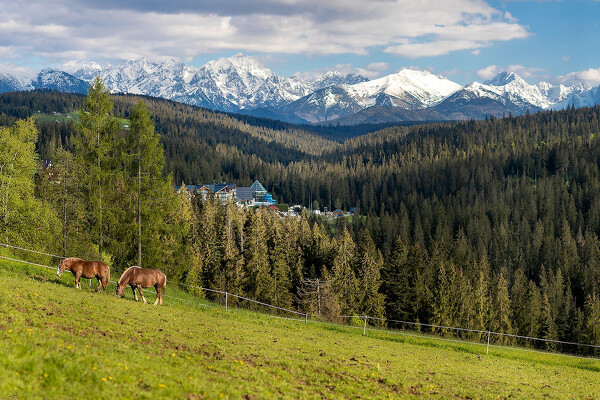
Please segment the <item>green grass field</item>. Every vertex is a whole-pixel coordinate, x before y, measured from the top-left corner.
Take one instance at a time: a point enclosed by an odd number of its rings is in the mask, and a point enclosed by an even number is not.
[[[485,356],[485,346],[369,331],[365,338],[361,329],[292,321],[238,309],[226,311],[220,306],[196,299],[170,285],[163,307],[134,302],[130,288],[123,299],[115,298],[112,284],[108,293],[90,291],[87,280],[82,280],[83,290],[75,290],[73,277],[67,273],[58,278],[53,270],[0,260],[0,399],[128,398],[233,399],[391,398],[498,399],[600,399],[600,361],[511,349],[494,348]],[[155,297],[153,289],[144,291],[150,304]]]

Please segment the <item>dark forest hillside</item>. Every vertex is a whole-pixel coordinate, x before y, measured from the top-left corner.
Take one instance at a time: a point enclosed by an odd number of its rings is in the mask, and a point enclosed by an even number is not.
[[[370,312],[392,318],[573,341],[600,343],[600,298],[600,108],[567,109],[499,119],[387,128],[340,144],[289,126],[274,130],[243,123],[234,117],[159,100],[144,98],[161,139],[165,156],[165,172],[173,173],[174,184],[234,181],[245,186],[256,178],[283,203],[358,209],[352,220],[338,219],[333,225],[312,217],[299,222],[281,221],[268,215],[196,204],[202,268],[195,270],[188,280],[215,288],[234,286],[265,301],[277,298],[291,305],[305,277],[332,280],[338,309],[347,312]],[[2,94],[0,122],[23,117],[43,106],[46,97],[56,109],[65,95],[54,93]],[[42,157],[50,157],[61,145],[70,148],[74,123],[40,125],[39,149]],[[285,277],[286,296],[282,297],[255,275],[256,270]],[[137,96],[113,96],[116,115],[128,116]],[[249,250],[245,247],[247,235],[265,237],[257,249]],[[64,108],[76,108],[80,97],[66,96]],[[237,281],[236,270],[259,281]]]

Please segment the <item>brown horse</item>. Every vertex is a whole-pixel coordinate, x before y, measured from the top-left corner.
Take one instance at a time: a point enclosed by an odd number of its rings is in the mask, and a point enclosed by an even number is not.
[[[98,279],[98,286],[95,291],[99,291],[100,285],[105,292],[110,280],[110,269],[107,265],[100,261],[86,261],[78,258],[70,257],[60,261],[57,271],[57,276],[60,276],[66,270],[70,270],[75,277],[76,283],[76,287],[80,290],[80,277],[91,279],[95,277]]]
[[[146,300],[143,294],[142,288],[156,287],[157,295],[154,305],[161,304],[162,306],[162,298],[165,292],[167,280],[165,275],[160,269],[144,269],[138,266],[132,266],[122,273],[116,288],[115,295],[121,297],[126,286],[130,285],[133,291],[135,300],[139,301],[135,289],[137,288],[141,296],[144,303],[146,303]]]

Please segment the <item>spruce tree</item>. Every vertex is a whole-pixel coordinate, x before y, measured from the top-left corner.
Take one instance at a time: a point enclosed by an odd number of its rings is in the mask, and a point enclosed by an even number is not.
[[[400,235],[396,240],[389,256],[385,259],[381,274],[382,276],[382,283],[381,288],[386,298],[386,306],[388,318],[406,321],[413,321],[416,299],[416,295],[414,285],[415,275],[415,271],[409,268],[408,259],[408,250]]]
[[[95,230],[99,256],[103,257],[104,248],[106,239],[106,224],[105,217],[107,213],[107,209],[115,205],[106,201],[106,192],[113,184],[118,174],[112,174],[112,146],[119,129],[118,120],[112,115],[113,103],[108,90],[100,77],[96,77],[91,84],[84,102],[84,108],[79,110],[81,123],[78,127],[78,135],[75,139],[74,143],[76,158],[81,165],[81,169],[84,175],[80,177],[86,184],[85,200],[93,212],[89,216],[89,226]]]
[[[557,330],[552,313],[551,306],[548,297],[545,295],[543,295],[542,300],[542,306],[540,318],[540,330],[539,334],[542,339],[554,340],[558,340],[558,334]],[[557,346],[552,342],[544,342],[539,347],[549,350],[555,350]]]
[[[245,258],[245,270],[244,272],[246,293],[253,299],[264,302],[270,302],[274,299],[275,285],[271,271],[268,251],[267,238],[268,228],[266,223],[267,215],[263,209],[258,209],[251,213],[248,221],[246,237]]]
[[[600,300],[595,292],[587,296],[584,307],[585,317],[585,328],[587,343],[593,345],[600,346]],[[600,349],[595,348],[590,352],[595,355],[600,354]]]
[[[383,262],[381,254],[376,248],[374,242],[367,231],[363,236],[363,241],[359,247],[357,258],[359,274],[361,275],[359,286],[360,288],[360,300],[359,313],[369,316],[380,318],[384,318],[384,312],[385,296],[380,292],[381,280],[381,270]]]
[[[271,273],[273,285],[273,293],[272,304],[284,308],[291,308],[292,303],[291,286],[291,272],[288,263],[288,258],[284,229],[281,225],[280,221],[277,221],[274,226],[273,239],[273,244],[270,253]]]
[[[494,307],[492,314],[492,329],[498,333],[512,334],[511,311],[511,303],[508,290],[508,284],[502,271],[496,278],[494,293],[494,299],[493,303]],[[499,340],[504,343],[509,343],[513,341],[503,336]]]
[[[225,212],[221,235],[222,239],[223,255],[221,268],[224,270],[226,283],[225,291],[238,295],[243,295],[243,284],[244,278],[243,261],[243,257],[240,250],[239,243],[241,231],[240,226],[242,216],[237,208],[232,202],[228,202],[225,208]]]
[[[526,302],[528,311],[525,325],[526,331],[525,336],[534,337],[538,337],[541,328],[540,323],[542,304],[542,296],[538,287],[531,279],[528,285]],[[531,346],[531,343],[527,344]]]
[[[355,245],[348,231],[345,228],[336,244],[338,251],[333,261],[332,278],[333,282],[332,286],[337,299],[342,314],[347,315],[351,315],[358,311],[359,293],[357,280],[353,268],[355,253]]]

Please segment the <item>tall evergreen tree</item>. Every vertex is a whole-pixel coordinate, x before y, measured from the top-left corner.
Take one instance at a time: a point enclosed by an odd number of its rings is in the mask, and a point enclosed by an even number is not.
[[[554,340],[558,340],[558,335],[557,328],[555,324],[550,303],[548,299],[547,295],[544,294],[542,298],[542,306],[540,318],[540,330],[539,334],[542,339]],[[552,342],[544,342],[540,347],[550,350],[555,350],[557,346]]]
[[[110,172],[113,167],[112,161],[112,146],[119,129],[118,120],[112,115],[113,103],[108,90],[100,77],[96,77],[91,84],[84,102],[84,108],[79,110],[81,124],[78,127],[78,135],[75,139],[74,145],[77,159],[81,164],[84,174],[82,178],[86,184],[85,198],[91,209],[89,227],[95,227],[96,235],[96,244],[98,248],[98,254],[102,257],[104,250],[106,230],[106,223],[105,219],[106,209],[112,205],[106,201],[106,188],[111,187],[118,175]]]
[[[360,298],[359,313],[377,318],[384,318],[384,312],[385,296],[380,292],[381,282],[381,270],[383,263],[382,257],[380,253],[376,248],[371,237],[367,231],[364,236],[357,255],[358,263],[358,269],[361,275],[359,286],[360,290]]]
[[[271,273],[273,284],[273,297],[271,300],[274,305],[285,308],[291,308],[292,304],[292,298],[291,273],[288,261],[288,257],[284,231],[279,221],[275,223],[272,241],[272,246],[270,250]]]
[[[244,273],[243,267],[244,265],[243,257],[238,244],[241,239],[240,235],[243,233],[241,227],[242,226],[241,219],[243,218],[242,214],[232,202],[228,202],[224,211],[224,220],[222,226],[222,236],[223,255],[221,268],[224,270],[226,285],[225,290],[236,295],[244,295],[243,289]]]
[[[496,277],[494,296],[494,309],[492,315],[492,329],[497,332],[502,333],[509,334],[513,333],[510,313],[511,309],[510,299],[508,289],[508,284],[502,272]],[[508,339],[505,337],[501,337],[500,341],[504,343],[509,343],[513,340]]]
[[[381,288],[386,298],[386,308],[388,317],[392,319],[399,319],[405,321],[413,321],[415,316],[414,312],[416,304],[416,295],[414,286],[415,276],[415,271],[409,268],[408,257],[408,250],[400,235],[396,240],[389,256],[384,263],[381,274],[382,276],[382,284]]]
[[[596,293],[594,292],[586,298],[585,307],[585,326],[587,343],[593,345],[600,346],[600,300]],[[600,354],[600,349],[596,348],[591,352],[596,355]]]
[[[267,216],[266,212],[262,209],[258,209],[250,214],[247,227],[245,257],[246,264],[244,273],[246,281],[245,290],[253,299],[264,302],[270,302],[274,299],[275,286],[270,266],[267,241],[268,239],[267,234],[268,230],[266,222]]]
[[[353,268],[355,252],[355,245],[348,231],[345,228],[337,242],[338,253],[334,259],[332,272],[333,288],[342,314],[347,315],[351,315],[357,311],[359,298],[358,283]]]

